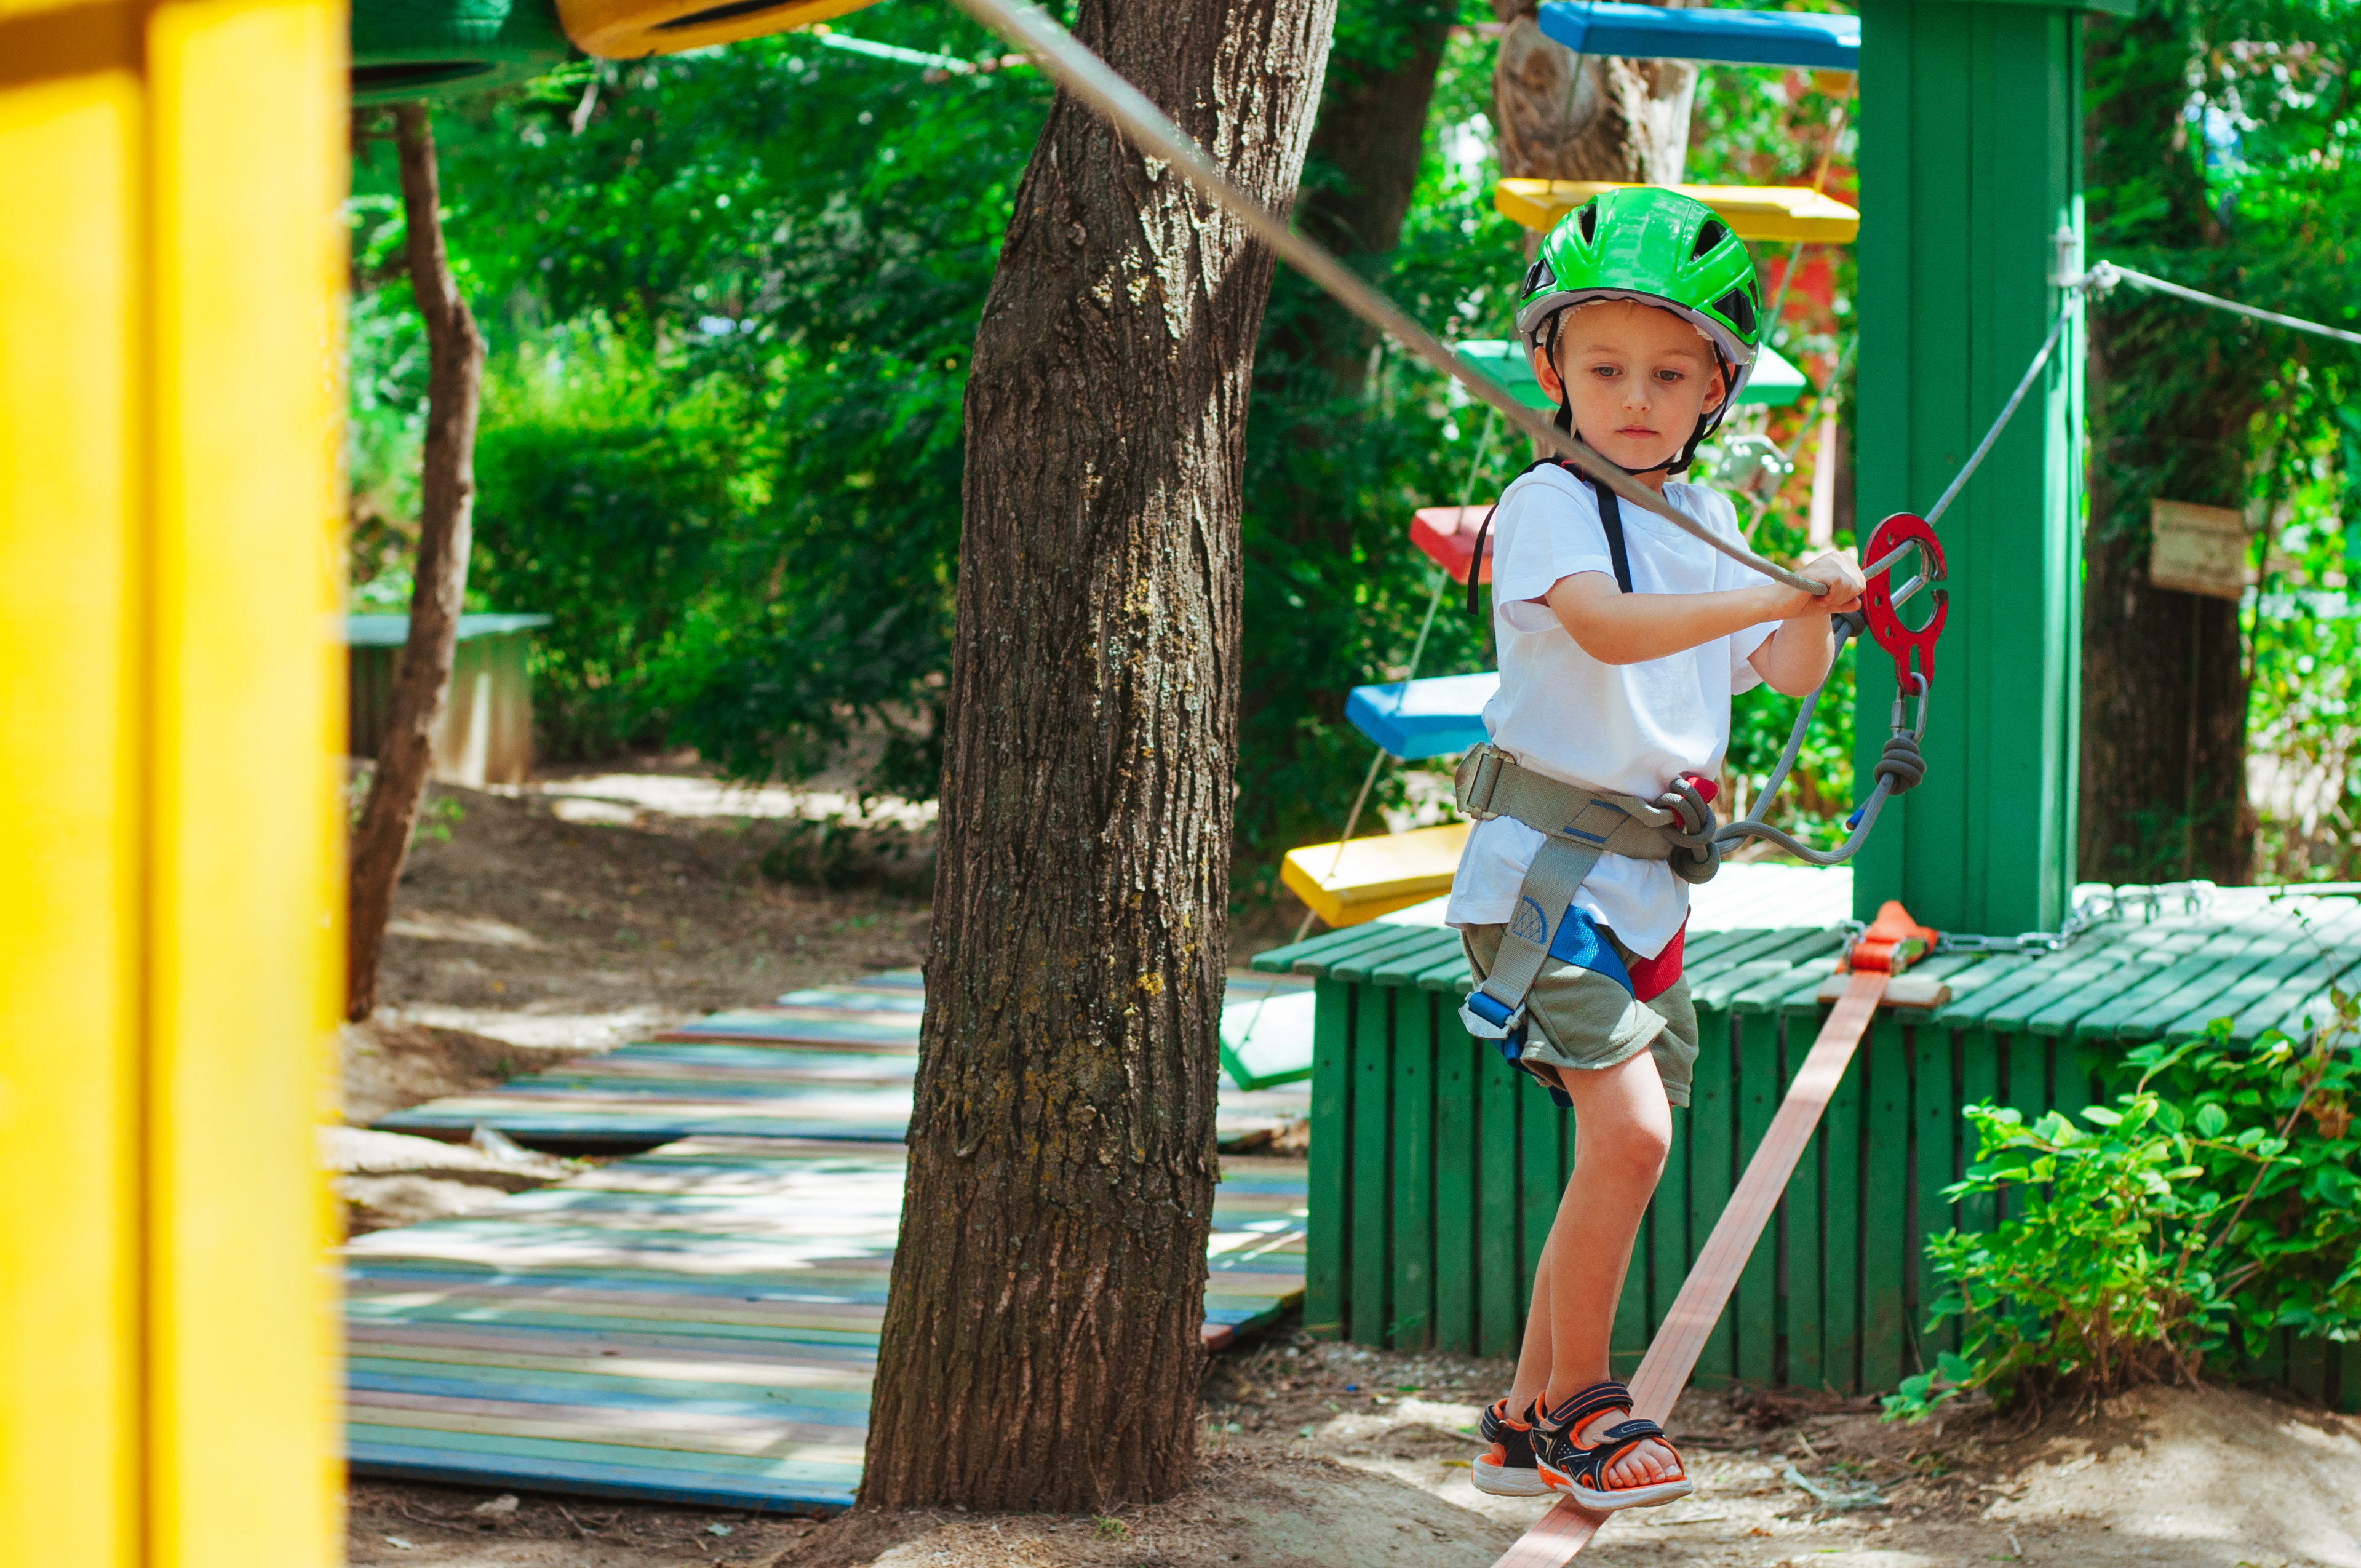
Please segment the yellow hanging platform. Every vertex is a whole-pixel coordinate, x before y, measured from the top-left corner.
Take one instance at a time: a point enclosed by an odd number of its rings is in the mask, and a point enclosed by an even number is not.
[[[1346,841],[1340,858],[1335,842],[1304,847],[1288,852],[1281,868],[1281,881],[1333,928],[1354,926],[1448,893],[1472,824],[1459,822]]]
[[[614,60],[679,52],[787,31],[861,9],[875,0],[778,0],[772,4],[747,4],[742,0],[557,0],[560,21],[567,37],[587,53]]]
[[[1848,244],[1857,236],[1861,218],[1857,210],[1808,188],[1681,185],[1671,188],[1710,206],[1744,240]],[[1495,182],[1495,208],[1524,227],[1545,232],[1568,213],[1602,191],[1626,187],[1619,182],[1576,181],[1511,178]]]

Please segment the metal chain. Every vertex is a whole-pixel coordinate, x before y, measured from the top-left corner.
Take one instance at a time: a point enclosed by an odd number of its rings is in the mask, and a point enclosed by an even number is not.
[[[2012,938],[1942,933],[1933,949],[1936,954],[2015,952],[2035,954],[2058,952],[2095,926],[2125,917],[2128,912],[2144,912],[2144,918],[2151,922],[2166,913],[2168,902],[2179,900],[2181,915],[2202,916],[2218,889],[2211,881],[2196,880],[2158,884],[2138,884],[2096,890],[2081,901],[2057,932],[2032,931]]]

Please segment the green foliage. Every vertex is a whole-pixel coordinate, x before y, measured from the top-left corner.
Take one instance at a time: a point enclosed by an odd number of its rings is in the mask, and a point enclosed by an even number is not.
[[[2361,359],[2350,346],[2125,288],[2093,304],[2092,536],[2135,554],[2147,543],[2151,500],[2163,499],[2244,509],[2257,526],[2251,559],[2262,580],[2263,598],[2245,614],[2250,743],[2262,763],[2257,873],[2279,880],[2334,879],[2361,874],[2361,787],[2343,670],[2352,662],[2353,630],[2341,598],[2361,549],[2352,521],[2361,501],[2361,418],[2353,413]],[[2089,252],[2202,291],[2348,330],[2361,321],[2351,214],[2361,208],[2361,115],[2355,112],[2361,32],[2344,0],[2147,0],[2134,17],[2089,20]],[[2159,808],[2143,833],[2174,864],[2193,825]]]
[[[663,740],[694,744],[740,774],[808,773],[859,740],[871,788],[924,796],[935,786],[934,710],[945,670],[958,527],[963,373],[1014,188],[1049,96],[1045,82],[1025,68],[940,80],[792,35],[686,56],[596,67],[595,91],[477,101],[436,115],[449,248],[493,347],[479,455],[478,548],[470,605],[555,614],[538,664],[548,751],[574,753]],[[400,271],[401,221],[390,149],[377,146],[356,167],[355,411],[357,478],[401,498],[381,475],[413,464],[424,371]],[[951,55],[997,59],[997,44],[950,12],[881,9],[856,19],[862,35]]]
[[[575,344],[547,334],[506,359],[488,389],[486,426],[476,453],[480,491],[469,597],[492,606],[566,607],[535,639],[536,717],[544,755],[591,757],[663,741],[669,725],[656,682],[719,624],[731,624],[760,604],[777,554],[760,526],[773,477],[751,457],[741,433],[756,415],[739,386],[715,377],[679,395],[627,344],[586,335]]]
[[[2129,1052],[2137,1080],[2114,1104],[2085,1108],[2082,1126],[2053,1112],[2029,1124],[2014,1109],[1978,1104],[1963,1112],[1978,1134],[1979,1157],[1946,1198],[2007,1194],[2013,1214],[1992,1231],[1931,1237],[1927,1251],[1951,1287],[1932,1310],[1929,1326],[1959,1317],[1963,1346],[1884,1398],[1887,1415],[1913,1420],[1980,1387],[2004,1400],[2028,1381],[2108,1389],[2154,1376],[2193,1377],[2203,1365],[2260,1354],[2278,1329],[2340,1341],[2361,1338],[2361,1140],[2352,1124],[2361,1092],[2354,998],[2337,993],[2333,1019],[2301,1045],[2273,1033],[2248,1052],[2230,1048],[2226,1019],[2202,1039]]]

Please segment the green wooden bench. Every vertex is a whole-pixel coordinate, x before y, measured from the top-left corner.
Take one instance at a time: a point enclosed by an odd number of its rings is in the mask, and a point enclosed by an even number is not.
[[[1938,1292],[1923,1245],[1930,1233],[1993,1224],[1990,1199],[1955,1206],[1942,1198],[1973,1151],[1961,1106],[1988,1099],[2027,1112],[2074,1111],[2119,1091],[2112,1070],[2133,1045],[2196,1036],[2225,1015],[2239,1044],[2320,1014],[2331,981],[2361,978],[2361,901],[2307,900],[2311,928],[2257,892],[2225,889],[2202,914],[2130,915],[2092,929],[2063,951],[1942,954],[1911,970],[1947,981],[1952,998],[1932,1013],[1888,1009],[1872,1027],[1698,1366],[1697,1380],[1884,1391],[1956,1339],[1922,1343],[1925,1309]],[[1455,932],[1374,924],[1258,955],[1256,968],[1314,977],[1316,997],[1306,1325],[1314,1334],[1369,1344],[1507,1356],[1517,1347],[1533,1266],[1572,1164],[1574,1124],[1460,1025],[1455,1010],[1470,981]],[[1697,935],[1686,960],[1704,1043],[1694,1095],[1644,1226],[1614,1328],[1617,1375],[1635,1367],[1826,1014],[1814,995],[1841,950],[1840,931],[1793,927]],[[2290,1336],[2256,1375],[2345,1407],[2361,1407],[2361,1351]]]

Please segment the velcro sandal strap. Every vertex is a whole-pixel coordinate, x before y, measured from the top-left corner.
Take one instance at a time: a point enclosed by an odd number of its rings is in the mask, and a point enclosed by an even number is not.
[[[1542,1418],[1551,1431],[1566,1431],[1578,1429],[1583,1423],[1606,1411],[1619,1409],[1628,1413],[1633,1409],[1633,1399],[1627,1386],[1616,1381],[1605,1381],[1589,1387],[1569,1397]]]
[[[1485,1409],[1479,1421],[1479,1432],[1484,1442],[1499,1443],[1512,1425],[1506,1412],[1508,1398],[1504,1398]],[[1528,1422],[1521,1430],[1531,1430]],[[1530,1417],[1532,1413],[1530,1408],[1526,1413]]]

